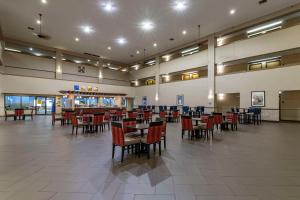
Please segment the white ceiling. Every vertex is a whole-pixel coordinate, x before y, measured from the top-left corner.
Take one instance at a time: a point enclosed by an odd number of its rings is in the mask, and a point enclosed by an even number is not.
[[[172,0],[114,0],[117,6],[118,10],[112,13],[105,13],[99,4],[104,0],[49,0],[47,5],[40,3],[40,0],[0,0],[0,17],[4,36],[24,41],[73,51],[82,53],[86,52],[103,56],[103,57],[125,63],[132,63],[143,58],[143,48],[147,49],[147,56],[161,52],[184,44],[195,40],[198,36],[197,25],[201,24],[201,37],[242,23],[276,11],[287,7],[294,4],[299,3],[299,0],[269,0],[265,5],[258,5],[258,0],[188,0],[188,7],[185,11],[181,12],[174,11],[171,6]],[[38,28],[36,21],[39,12],[44,14],[43,24],[44,32],[52,37],[49,41],[35,38],[27,28],[29,26]],[[151,19],[155,24],[155,28],[150,32],[143,32],[139,27],[139,23],[145,19]],[[86,24],[93,26],[95,30],[94,34],[87,35],[81,32],[79,27]],[[128,43],[122,47],[115,43],[115,39],[120,36],[127,38]],[[237,10],[235,15],[230,15],[229,11],[233,8]],[[183,29],[187,30],[187,35],[183,36],[181,33]],[[75,42],[74,37],[79,37],[81,42]],[[142,51],[140,55],[134,54],[138,50]],[[153,47],[153,42],[157,42],[158,47]],[[111,51],[107,50],[108,45],[112,47]],[[170,41],[171,36],[176,41]],[[133,59],[129,56],[133,54]]]

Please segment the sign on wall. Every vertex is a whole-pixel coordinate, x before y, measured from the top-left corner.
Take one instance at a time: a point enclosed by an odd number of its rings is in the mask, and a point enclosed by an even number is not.
[[[177,95],[177,97],[176,101],[178,106],[183,106],[184,104],[184,95]]]
[[[74,85],[74,91],[80,91],[80,86],[78,85]]]
[[[142,99],[142,105],[145,106],[147,105],[147,96],[143,96]]]

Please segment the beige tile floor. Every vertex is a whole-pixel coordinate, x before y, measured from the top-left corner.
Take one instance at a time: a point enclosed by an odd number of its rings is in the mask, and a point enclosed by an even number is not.
[[[167,149],[162,151],[162,157],[154,156],[148,161],[145,156],[140,158],[130,155],[126,155],[124,164],[120,163],[120,151],[116,151],[116,160],[111,160],[111,136],[109,131],[95,135],[84,136],[80,133],[77,137],[71,135],[71,127],[51,126],[49,117],[40,116],[31,121],[0,121],[0,200],[134,200],[293,200],[300,200],[300,124],[294,123],[264,123],[260,126],[239,126],[239,132],[216,132],[214,140],[210,143],[203,140],[197,141],[182,140],[180,134],[180,124],[168,124],[167,131]]]

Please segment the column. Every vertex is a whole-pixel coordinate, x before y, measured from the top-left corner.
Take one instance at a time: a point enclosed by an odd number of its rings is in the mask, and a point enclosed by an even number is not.
[[[55,75],[56,79],[62,79],[62,55],[61,51],[56,51],[56,64],[55,68],[56,66]]]
[[[160,103],[159,104],[160,100],[160,92],[159,94],[160,87],[159,89],[160,85],[160,60],[158,55],[155,59],[156,62],[154,63],[156,63],[155,68],[155,85],[156,83],[155,88],[156,88],[155,91],[155,105],[158,112],[158,107]]]
[[[99,73],[98,76],[99,83],[103,83],[103,65],[104,63],[102,59],[100,58],[102,57],[99,57],[99,61],[97,62],[98,70],[99,70],[98,73]]]
[[[215,107],[215,36],[213,35],[211,35],[208,40],[208,106],[211,107]]]
[[[2,40],[2,38],[1,38],[0,39],[0,60],[1,58],[0,63],[0,116],[3,116],[4,114],[4,96],[2,92],[4,89],[4,84],[3,86],[4,82],[3,79],[4,69],[4,65],[2,57],[4,52],[4,44]],[[0,30],[1,32],[1,28],[0,26]],[[0,38],[1,36],[1,34],[0,32]]]

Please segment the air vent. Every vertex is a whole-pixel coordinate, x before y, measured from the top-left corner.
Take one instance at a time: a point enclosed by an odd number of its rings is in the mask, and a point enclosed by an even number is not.
[[[258,3],[261,5],[267,3],[268,0],[260,0]]]

